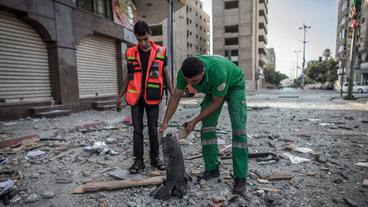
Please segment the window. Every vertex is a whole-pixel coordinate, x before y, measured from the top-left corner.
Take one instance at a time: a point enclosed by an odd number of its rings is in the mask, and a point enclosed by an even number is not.
[[[234,0],[236,1],[226,1],[225,4],[225,9],[229,9],[238,8],[238,0]]]
[[[156,26],[152,26],[150,27],[152,34],[150,35],[154,36],[158,36],[163,34],[163,32],[162,25],[154,25]]]
[[[228,25],[230,26],[225,26],[225,33],[238,33],[239,29],[238,25]]]
[[[190,32],[189,34],[189,30],[187,30],[187,38],[189,38]]]
[[[234,38],[225,38],[225,45],[238,45],[238,38],[236,37]]]
[[[189,25],[189,18],[187,18],[187,25]]]
[[[225,57],[238,56],[238,50],[225,50]]]
[[[87,10],[99,16],[104,17],[108,19],[113,19],[112,10],[112,0],[76,0],[76,6],[83,9]]]

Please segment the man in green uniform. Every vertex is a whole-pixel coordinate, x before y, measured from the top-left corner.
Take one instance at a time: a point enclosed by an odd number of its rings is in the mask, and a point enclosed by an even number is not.
[[[202,151],[205,165],[205,171],[197,178],[206,180],[220,176],[219,167],[218,148],[216,134],[216,127],[221,110],[224,102],[227,101],[232,128],[232,143],[233,167],[235,182],[233,193],[242,194],[246,191],[246,179],[248,168],[248,154],[246,128],[247,115],[246,106],[245,83],[244,75],[241,69],[233,63],[224,57],[204,55],[205,56],[189,57],[183,62],[182,66],[177,75],[177,84],[173,95],[170,99],[164,119],[159,131],[163,132],[167,127],[169,122],[176,110],[184,90],[188,84],[200,92],[206,94],[201,104],[201,113],[186,124],[187,135],[193,130],[198,122],[202,121],[201,136]]]

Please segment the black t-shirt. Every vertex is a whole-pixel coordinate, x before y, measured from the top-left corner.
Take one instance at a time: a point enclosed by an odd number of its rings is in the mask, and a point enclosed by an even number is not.
[[[142,50],[139,47],[139,53],[141,65],[143,73],[142,76],[142,89],[145,89],[145,85],[147,70],[150,54],[151,50],[149,50],[146,52]],[[167,58],[165,55],[164,64],[164,68],[167,64]]]

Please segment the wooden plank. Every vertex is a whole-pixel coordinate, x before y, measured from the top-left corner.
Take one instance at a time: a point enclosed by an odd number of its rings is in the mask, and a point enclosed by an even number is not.
[[[274,175],[270,175],[262,178],[262,179],[271,180],[289,180],[293,178],[293,175],[287,174],[272,174]]]
[[[117,180],[119,181],[96,182],[90,183],[89,183],[78,186],[73,192],[73,194],[79,194],[88,192],[92,192],[104,190],[111,190],[122,189],[132,187],[156,185],[162,184],[165,178],[164,176],[156,176],[158,177],[153,177],[141,179]]]

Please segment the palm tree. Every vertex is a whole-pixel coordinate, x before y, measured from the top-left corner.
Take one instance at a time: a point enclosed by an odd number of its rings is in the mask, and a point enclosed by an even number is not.
[[[323,55],[325,58],[326,61],[329,57],[330,59],[331,53],[330,49],[325,49],[323,53]]]

